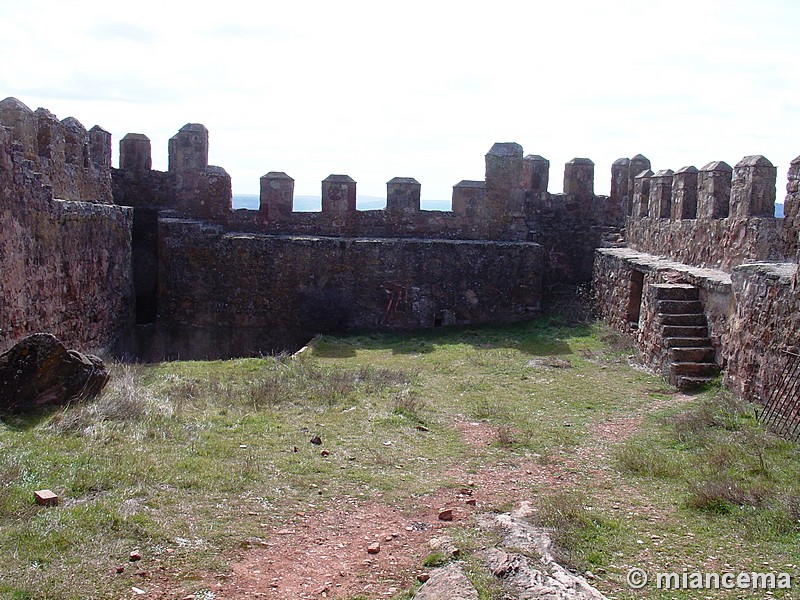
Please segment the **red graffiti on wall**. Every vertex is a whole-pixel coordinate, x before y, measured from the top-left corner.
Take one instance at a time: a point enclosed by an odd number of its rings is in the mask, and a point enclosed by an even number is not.
[[[407,312],[409,305],[409,299],[407,289],[400,285],[392,283],[388,283],[383,286],[387,296],[387,305],[383,320],[383,324],[388,323],[392,316],[397,312]]]

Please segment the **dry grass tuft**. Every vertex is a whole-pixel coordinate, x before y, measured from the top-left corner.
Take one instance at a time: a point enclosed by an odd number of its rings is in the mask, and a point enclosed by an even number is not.
[[[757,508],[762,506],[771,493],[764,487],[756,486],[746,489],[738,482],[730,478],[722,478],[714,480],[708,480],[690,483],[689,497],[687,501],[688,506],[695,509],[720,514],[728,514],[733,507],[740,507],[749,506]]]

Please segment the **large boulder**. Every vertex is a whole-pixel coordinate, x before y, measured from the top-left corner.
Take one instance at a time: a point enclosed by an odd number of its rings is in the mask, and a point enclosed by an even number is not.
[[[79,402],[98,395],[108,381],[109,375],[103,362],[99,357],[69,350],[51,334],[37,333],[27,337],[0,356],[0,412],[22,412],[48,405],[61,405],[71,402]]]

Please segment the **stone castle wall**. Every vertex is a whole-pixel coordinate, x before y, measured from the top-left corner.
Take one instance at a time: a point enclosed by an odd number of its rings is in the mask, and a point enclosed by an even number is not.
[[[797,263],[754,263],[736,267],[732,273],[732,285],[736,303],[731,315],[725,383],[740,396],[755,402],[763,402],[776,387],[786,368],[789,357],[786,352],[800,353],[800,290],[797,286]]]
[[[159,278],[158,319],[152,327],[152,341],[143,343],[141,354],[151,357],[223,357],[268,353],[275,348],[297,348],[317,333],[383,329],[414,329],[456,324],[501,323],[529,319],[541,310],[541,247],[532,243],[392,238],[344,238],[233,233],[201,221],[162,218],[159,227],[159,271],[170,275]]]
[[[796,253],[797,225],[794,218],[778,219],[774,217],[776,192],[776,169],[764,156],[747,156],[732,168],[722,161],[711,162],[699,170],[691,166],[674,172],[668,169],[653,174],[648,168],[634,177],[628,209],[626,240],[628,246],[638,251],[656,254],[691,265],[728,270],[747,261],[778,261],[793,260]],[[789,210],[793,217],[795,202],[787,198]]]
[[[111,197],[110,160],[105,160],[106,141],[110,153],[110,140],[103,135],[92,137],[72,118],[59,123],[51,113],[41,110],[34,113],[16,101],[3,101],[0,106],[0,269],[2,276],[2,293],[0,297],[0,348],[5,349],[29,333],[44,331],[53,333],[71,346],[86,350],[117,349],[127,336],[133,312],[130,245],[132,220],[131,209],[108,204]],[[101,165],[92,162],[100,153]],[[55,193],[70,200],[55,199]]]
[[[87,131],[79,121],[72,117],[61,120],[42,107],[34,111],[13,97],[0,101],[0,126],[8,128],[17,151],[31,171],[39,174],[42,185],[52,187],[53,198],[96,203],[112,203],[111,178],[111,135],[98,125]]]
[[[644,363],[657,372],[665,374],[666,352],[659,327],[660,321],[657,307],[652,292],[653,286],[666,283],[686,283],[697,287],[707,321],[709,336],[717,354],[717,363],[727,365],[730,342],[730,329],[735,303],[730,274],[723,271],[693,266],[625,247],[609,249],[599,249],[596,254],[593,284],[596,304],[602,317],[610,326],[630,336],[640,350]]]
[[[713,162],[699,170],[689,166],[676,172],[662,171],[653,174],[648,165],[628,180],[631,193],[627,201],[626,248],[597,250],[593,279],[598,309],[606,321],[635,340],[647,365],[660,372],[665,372],[667,357],[656,304],[650,300],[649,287],[662,283],[687,283],[698,287],[718,365],[724,370],[724,382],[740,396],[753,402],[764,402],[782,374],[787,360],[786,351],[797,352],[800,305],[800,291],[797,284],[799,158],[789,167],[784,219],[773,218],[776,191],[776,170],[764,156],[748,156],[732,168],[723,162]]]
[[[496,143],[486,155],[486,178],[482,181],[463,181],[453,186],[452,211],[428,211],[420,209],[421,184],[411,177],[396,177],[388,182],[386,208],[382,210],[356,211],[357,183],[348,175],[331,175],[322,181],[322,210],[318,212],[293,212],[294,181],[287,173],[271,171],[261,178],[260,206],[258,210],[233,210],[230,178],[222,168],[208,165],[208,131],[201,124],[186,124],[170,141],[169,171],[165,173],[151,170],[150,140],[142,134],[127,134],[120,144],[120,168],[113,171],[114,197],[117,202],[137,208],[173,210],[180,216],[214,222],[231,230],[251,233],[387,237],[530,241],[531,236],[555,223],[571,224],[575,222],[622,226],[625,220],[618,207],[612,210],[604,198],[593,194],[594,166],[588,159],[576,159],[565,166],[565,194],[551,195],[547,192],[549,162],[538,156],[523,156],[522,147],[514,143]]]
[[[744,397],[758,401],[775,384],[787,351],[797,351],[800,158],[790,165],[784,219],[774,219],[776,169],[762,156],[746,157],[732,168],[722,162],[654,173],[644,155],[620,159],[612,165],[609,197],[594,194],[594,163],[579,157],[564,165],[564,193],[549,193],[550,162],[511,143],[495,144],[486,155],[486,179],[455,184],[452,211],[420,211],[420,183],[404,176],[388,181],[386,210],[356,211],[356,182],[346,175],[331,175],[322,182],[322,211],[296,214],[293,209],[293,179],[275,170],[262,177],[260,209],[232,211],[231,179],[224,169],[208,164],[208,131],[200,124],[186,124],[169,142],[169,171],[153,171],[148,137],[130,133],[121,140],[119,169],[111,169],[111,137],[98,126],[88,131],[72,117],[61,121],[44,109],[32,111],[12,98],[0,102],[0,260],[4,292],[0,298],[0,341],[5,347],[32,331],[48,330],[83,349],[113,348],[142,358],[235,356],[297,346],[319,332],[432,327],[452,324],[512,322],[571,300],[576,287],[593,280],[600,311],[613,326],[633,337],[651,366],[663,370],[666,357],[652,290],[665,283],[687,283],[698,287],[712,342],[728,384]]]
[[[169,172],[152,171],[150,140],[142,134],[127,134],[120,144],[120,168],[112,171],[115,200],[134,207],[133,251],[140,353],[158,357],[178,348],[183,356],[202,348],[225,354],[264,351],[257,341],[272,339],[277,346],[306,338],[311,333],[372,328],[418,328],[439,324],[500,322],[528,318],[540,310],[543,302],[552,302],[557,290],[569,290],[591,279],[594,248],[618,242],[625,216],[619,200],[594,195],[594,165],[589,159],[576,159],[564,166],[565,194],[548,193],[549,162],[540,156],[526,155],[516,143],[496,143],[486,155],[486,178],[482,181],[463,181],[454,186],[451,212],[420,210],[421,185],[414,178],[398,177],[388,182],[385,210],[356,211],[356,182],[347,175],[331,175],[322,181],[322,211],[314,213],[293,211],[294,181],[287,173],[271,171],[261,178],[261,201],[259,210],[231,210],[231,181],[223,169],[208,165],[208,131],[200,124],[186,124],[169,142]],[[403,297],[408,312],[384,321],[384,312],[398,302]],[[395,276],[389,265],[404,265]],[[175,300],[190,289],[191,297]],[[457,281],[472,282],[463,290]],[[218,268],[224,277],[213,279]],[[253,310],[260,316],[253,324]]]

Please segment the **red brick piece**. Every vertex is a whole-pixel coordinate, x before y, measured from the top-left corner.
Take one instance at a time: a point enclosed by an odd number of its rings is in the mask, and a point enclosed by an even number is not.
[[[41,506],[57,506],[59,503],[59,497],[54,493],[50,490],[40,490],[34,492],[36,503]]]
[[[453,509],[440,509],[438,515],[439,520],[445,521],[449,521],[453,520]]]

